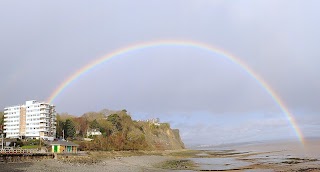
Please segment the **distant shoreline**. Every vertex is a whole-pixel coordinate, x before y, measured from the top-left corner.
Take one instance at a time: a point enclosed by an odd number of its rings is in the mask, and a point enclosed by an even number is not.
[[[300,141],[294,138],[289,138],[291,139],[285,139],[267,140],[254,141],[242,142],[229,143],[217,144],[198,144],[186,145],[186,148],[189,149],[193,149],[210,148],[226,148],[243,146],[250,145],[268,144],[274,144],[288,142],[294,143],[294,142],[298,143],[302,143]],[[316,140],[320,140],[320,137],[307,137],[303,139],[306,141],[306,142]]]

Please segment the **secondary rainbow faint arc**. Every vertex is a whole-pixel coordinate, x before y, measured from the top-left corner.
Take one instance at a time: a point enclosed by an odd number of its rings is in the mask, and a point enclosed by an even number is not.
[[[182,40],[160,40],[158,41],[146,42],[135,44],[116,50],[101,57],[84,66],[75,72],[58,86],[50,96],[48,99],[48,103],[52,103],[58,95],[62,93],[64,89],[68,87],[71,83],[91,69],[101,64],[114,57],[118,57],[127,53],[139,50],[160,46],[176,46],[189,47],[196,48],[208,51],[222,56],[226,58],[232,62],[237,65],[260,84],[272,98],[280,108],[286,116],[301,143],[304,144],[304,138],[302,133],[293,116],[282,100],[271,87],[267,82],[266,82],[246,64],[231,54],[226,52],[221,49],[213,47],[207,44],[199,42]]]

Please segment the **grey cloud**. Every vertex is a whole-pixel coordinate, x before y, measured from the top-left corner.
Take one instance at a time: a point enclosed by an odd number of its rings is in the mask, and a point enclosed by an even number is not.
[[[1,30],[0,35],[0,85],[0,108],[9,105],[22,103],[27,99],[45,100],[63,80],[82,67],[97,58],[116,49],[139,42],[163,39],[177,39],[194,40],[217,46],[234,55],[246,63],[270,85],[283,100],[295,117],[301,119],[302,126],[313,125],[320,110],[318,105],[320,94],[319,67],[320,63],[318,47],[320,38],[318,16],[319,1],[291,1],[190,1],[171,1],[109,2],[63,1],[47,2],[30,1],[17,3],[12,1],[2,2],[0,9]],[[208,112],[217,118],[239,116],[250,119],[250,113],[258,113],[267,116],[271,114],[284,115],[279,108],[263,88],[240,68],[213,54],[193,49],[185,49],[177,47],[158,48],[129,53],[120,58],[116,58],[94,69],[71,84],[54,102],[59,112],[68,112],[79,115],[88,111],[97,111],[104,108],[117,109],[125,108],[134,113],[166,115],[161,114]],[[249,129],[240,134],[232,130],[221,130],[215,128],[217,132],[230,132],[233,138],[251,134]],[[210,132],[210,126],[206,123],[203,132]],[[198,137],[204,139],[209,135],[204,134]],[[231,125],[225,119],[221,124]],[[262,128],[268,128],[268,124],[261,124]],[[177,123],[176,117],[172,116],[172,121]]]

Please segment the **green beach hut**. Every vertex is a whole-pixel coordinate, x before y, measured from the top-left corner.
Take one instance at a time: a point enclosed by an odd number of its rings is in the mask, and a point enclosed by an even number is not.
[[[54,141],[50,144],[52,148],[52,151],[50,152],[57,153],[77,153],[77,149],[79,145],[69,141],[64,141],[60,140],[58,141]]]

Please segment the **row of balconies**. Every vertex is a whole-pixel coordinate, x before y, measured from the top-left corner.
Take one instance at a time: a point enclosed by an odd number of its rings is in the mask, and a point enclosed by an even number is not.
[[[21,120],[18,118],[4,118],[5,123],[7,121],[17,120],[19,121],[15,121],[15,122],[19,122]],[[19,119],[20,120],[18,120],[18,119]]]
[[[30,119],[31,118],[27,119],[26,120],[27,123],[38,122],[49,122],[51,121],[47,119],[49,118],[34,118]]]
[[[48,104],[40,104],[40,106],[36,104],[32,105],[27,106],[27,107],[32,108],[40,108],[38,107],[43,108],[50,108],[50,105]],[[25,107],[24,105],[18,105],[14,106],[11,106],[3,108],[6,110],[11,109],[16,109],[21,107]]]
[[[45,113],[41,112],[39,116],[32,116],[28,116],[31,114],[26,114],[28,118],[33,117],[39,117],[40,116],[41,117],[46,117],[50,118],[50,116],[48,113]],[[12,117],[16,117],[19,118],[20,116],[20,114],[4,114],[4,118]],[[55,115],[51,115],[53,118],[54,116]]]
[[[46,123],[39,123],[41,124],[37,123],[36,124],[34,123],[30,123],[26,126],[29,127],[33,127],[42,126],[46,126]]]
[[[58,123],[55,121],[53,122],[49,120],[49,121],[45,119],[41,119],[37,120],[33,120],[32,122],[28,121],[26,121],[26,126],[27,124],[30,125],[43,125],[50,124],[50,123],[55,125]],[[3,120],[5,121],[4,126],[6,126],[10,124],[11,125],[20,125],[20,121],[11,121],[10,119],[10,121],[7,119]],[[36,123],[38,124],[33,124]]]
[[[39,114],[51,114],[47,111],[35,111],[31,112],[26,112],[26,115]]]
[[[19,135],[19,133],[16,133],[12,134],[6,133],[6,137],[9,138],[10,137],[11,138],[20,136]]]
[[[7,133],[16,133],[20,131],[18,130],[5,130],[2,132]]]
[[[5,118],[12,117],[16,118],[20,118],[20,114],[15,114],[11,115],[5,114],[2,116]]]
[[[45,108],[50,108],[50,105],[46,104],[42,104],[42,105],[39,106]]]
[[[14,110],[16,109],[8,109],[6,110],[5,108],[4,113],[15,112],[19,112],[20,110],[21,109]]]
[[[7,120],[7,122],[5,119],[4,125],[11,124],[20,124],[20,121],[11,121]]]
[[[32,120],[36,119],[47,120],[49,119],[50,121],[50,118],[49,117],[41,116],[38,116],[34,117],[29,117],[25,119],[34,119]]]
[[[44,132],[49,131],[49,129],[35,129],[31,130],[26,130],[26,132],[39,132],[43,131]]]
[[[41,129],[36,129],[30,130],[26,130],[25,133],[32,133],[37,132],[35,133],[42,132],[50,132],[50,129],[46,129],[45,128]],[[4,134],[5,132],[8,138],[9,135],[13,135],[20,134],[20,132],[16,130],[4,130]],[[15,133],[16,134],[11,134],[11,133]]]
[[[19,130],[19,126],[5,126],[2,128],[7,129],[11,129],[18,128]]]
[[[25,128],[28,130],[30,130],[27,128],[39,128],[37,127],[42,128],[57,128],[55,126],[43,125],[38,125],[30,126],[30,125]],[[11,130],[19,130],[20,128],[20,126],[4,126],[4,129]]]
[[[12,112],[4,112],[4,116],[16,115],[20,115],[20,112],[18,111],[14,111]]]
[[[29,118],[25,120],[28,122],[26,123],[30,123],[30,121],[37,122],[51,122],[51,121],[47,119],[49,118],[39,118],[41,119],[37,118],[36,119],[34,118],[30,118],[32,119],[34,120],[29,120],[31,119]],[[16,118],[10,119],[12,118],[5,118],[4,121],[6,123],[20,123],[20,118],[19,120]]]

